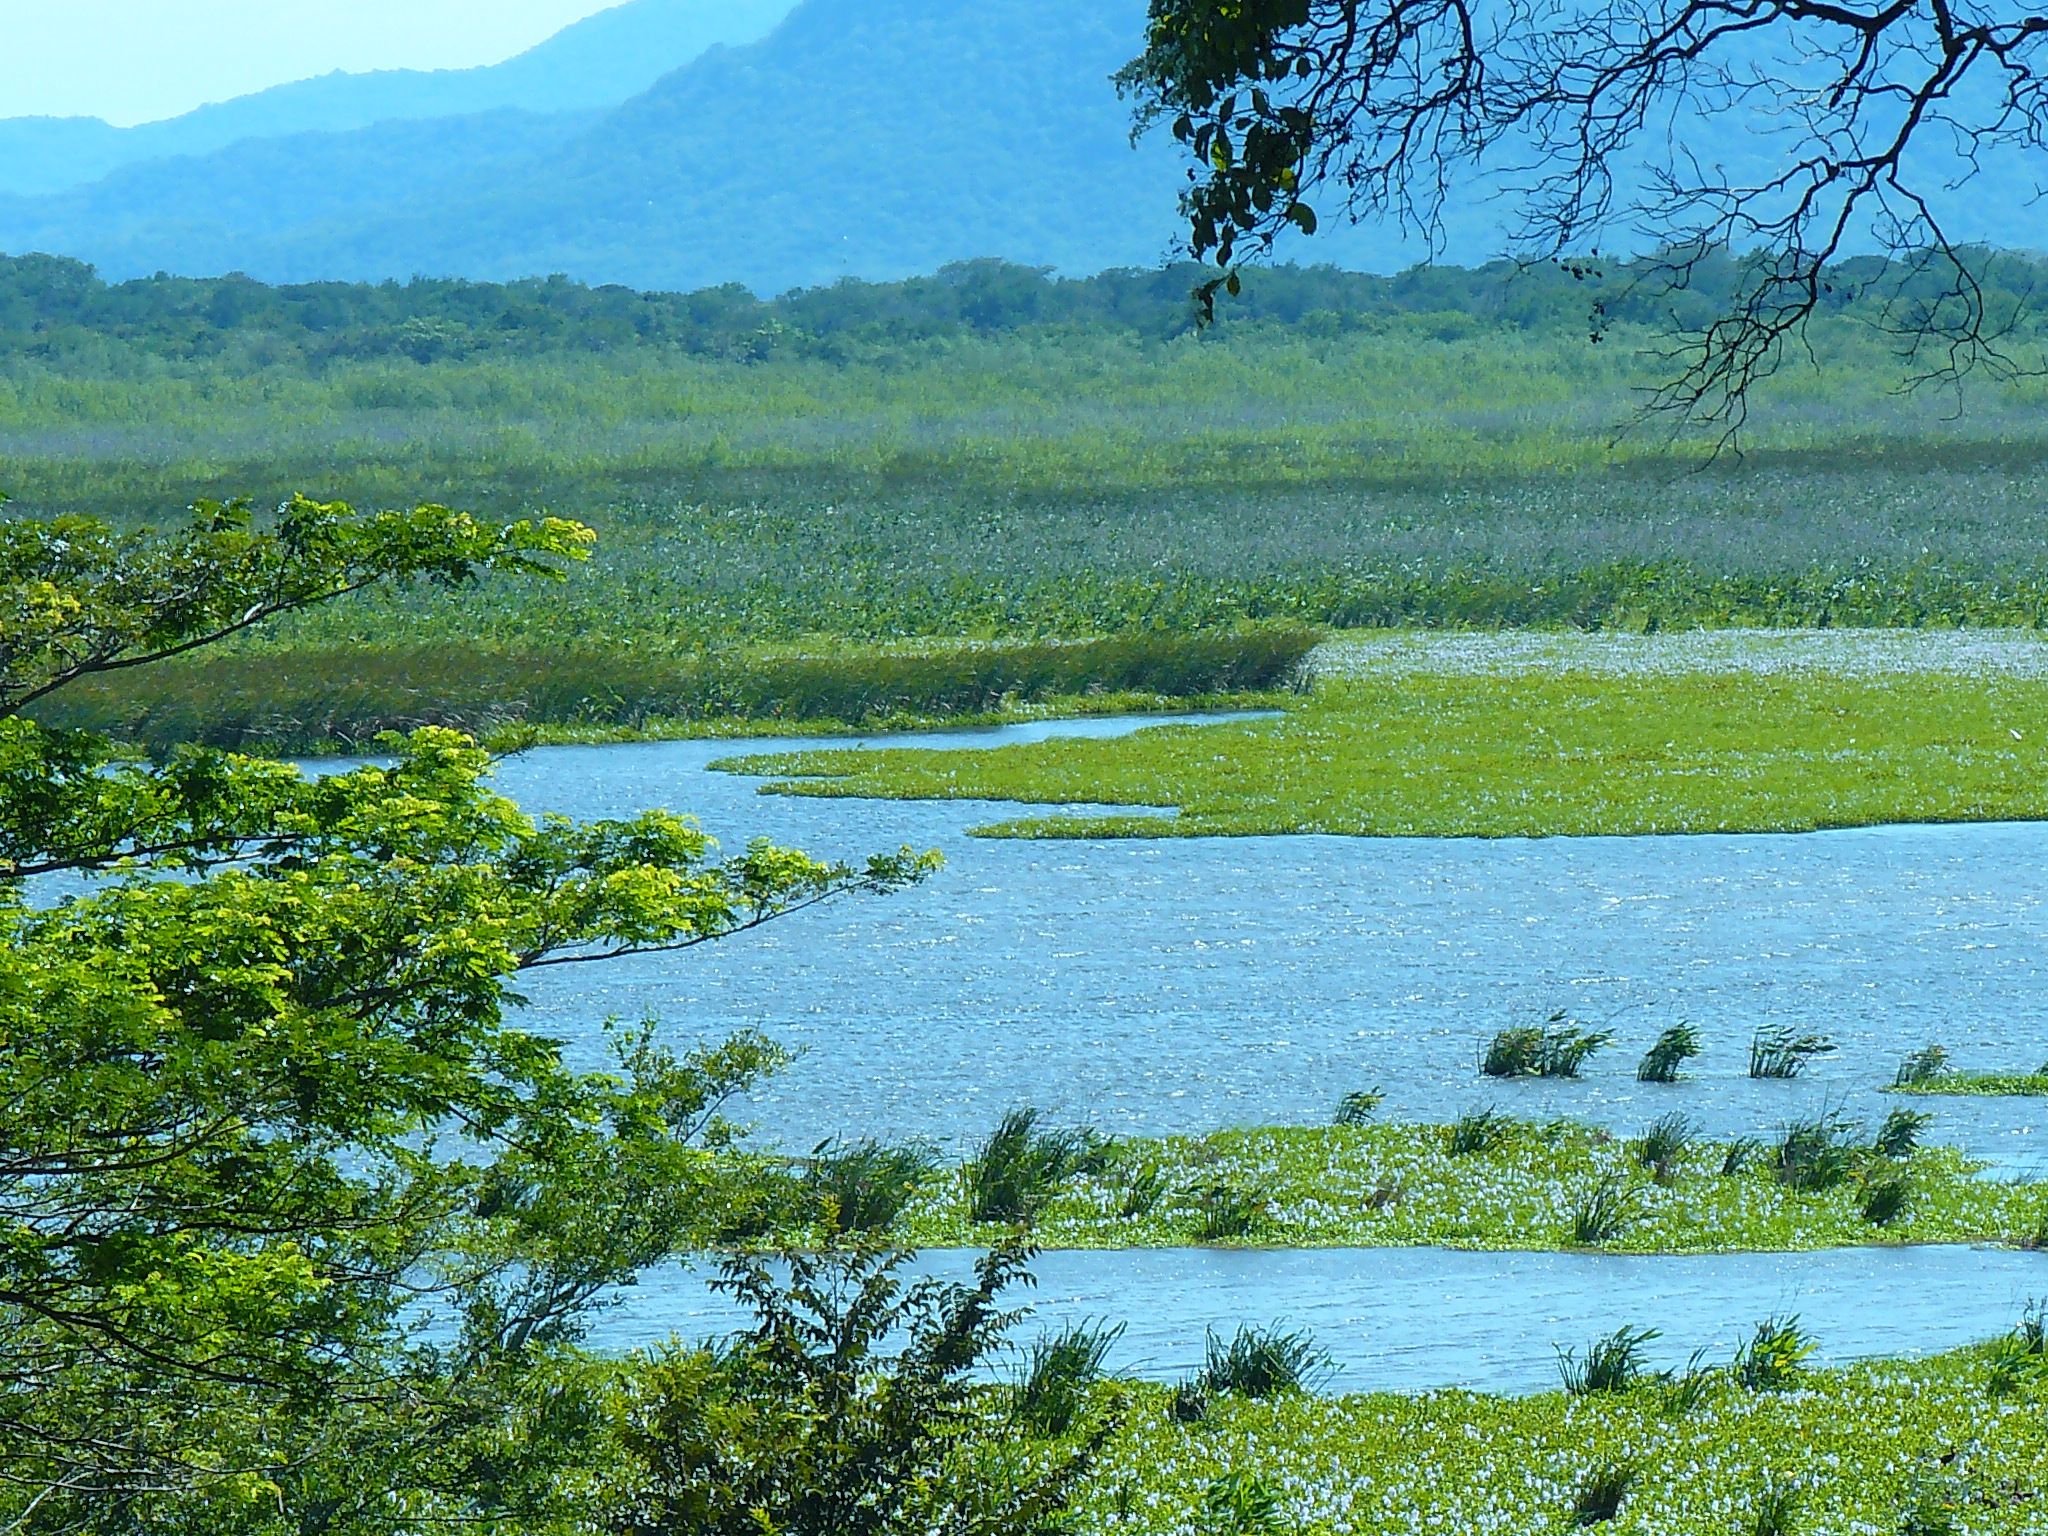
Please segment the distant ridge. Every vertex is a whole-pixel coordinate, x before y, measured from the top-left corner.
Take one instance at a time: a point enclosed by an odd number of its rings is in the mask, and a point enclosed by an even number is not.
[[[535,113],[582,112],[617,105],[715,46],[745,44],[763,37],[789,10],[794,0],[634,0],[580,20],[546,41],[501,64],[460,70],[333,73],[199,108],[182,116],[123,129],[92,118],[0,118],[0,194],[43,195],[94,182],[128,165],[175,156],[208,155],[245,140],[358,129],[394,120],[421,120],[514,109]]]

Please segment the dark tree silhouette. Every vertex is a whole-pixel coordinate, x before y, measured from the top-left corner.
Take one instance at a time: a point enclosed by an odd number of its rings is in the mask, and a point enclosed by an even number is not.
[[[1510,247],[1520,258],[1580,263],[1619,239],[1655,253],[1629,265],[1630,281],[1685,286],[1702,261],[1735,255],[1742,272],[1733,300],[1714,321],[1676,338],[1651,407],[1737,429],[1749,391],[1829,302],[1845,256],[1880,253],[1866,268],[1915,382],[2031,369],[2011,343],[2018,312],[1982,281],[1990,253],[1952,240],[1943,220],[1958,191],[2007,202],[2036,195],[2009,168],[2042,150],[2048,121],[2048,15],[1988,0],[1153,0],[1146,50],[1120,77],[1143,122],[1166,120],[1196,161],[1183,201],[1192,252],[1222,269],[1201,293],[1205,305],[1289,226],[1314,233],[1317,205],[1334,202],[1353,218],[1391,221],[1436,240],[1452,194],[1485,187],[1511,200]]]

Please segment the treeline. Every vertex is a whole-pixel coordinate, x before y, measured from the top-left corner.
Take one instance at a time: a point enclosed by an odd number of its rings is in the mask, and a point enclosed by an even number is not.
[[[888,283],[851,280],[762,300],[737,283],[690,293],[649,293],[552,277],[503,283],[421,278],[408,282],[269,285],[241,275],[199,279],[166,276],[109,284],[79,260],[32,254],[0,259],[0,364],[31,360],[118,371],[143,359],[312,368],[364,358],[409,358],[421,364],[494,356],[659,352],[749,362],[792,356],[851,362],[907,346],[959,337],[1082,329],[1164,339],[1198,329],[1193,289],[1211,272],[1191,264],[1073,278],[993,259],[953,264],[932,275]],[[1684,290],[1674,290],[1647,265],[1578,261],[1530,266],[1418,267],[1391,277],[1284,265],[1247,272],[1242,295],[1218,306],[1217,329],[1296,328],[1324,334],[1373,329],[1400,318],[1433,317],[1446,337],[1479,327],[1600,333],[1612,325],[1694,328],[1722,313],[1744,277],[1744,260],[1721,254],[1695,262]],[[1843,263],[1822,295],[1822,309],[1908,326],[1944,303],[1941,275],[1870,257]],[[2048,259],[1998,252],[1979,263],[1984,311],[1995,322],[2032,313],[2048,275]]]

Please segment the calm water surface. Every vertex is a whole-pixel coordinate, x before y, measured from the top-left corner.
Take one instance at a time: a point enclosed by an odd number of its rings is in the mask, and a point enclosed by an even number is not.
[[[801,1150],[829,1136],[925,1137],[957,1150],[1022,1101],[1117,1132],[1197,1132],[1239,1123],[1320,1123],[1346,1089],[1382,1086],[1389,1117],[1442,1120],[1483,1102],[1523,1116],[1571,1115],[1628,1132],[1676,1108],[1716,1135],[1751,1134],[1828,1105],[1874,1119],[1901,1101],[1876,1094],[1907,1050],[1938,1039],[1966,1066],[2032,1068],[2048,1057],[2043,824],[1899,827],[1814,834],[1524,840],[1275,838],[1033,843],[969,838],[967,829],[1013,811],[1005,805],[824,800],[760,795],[758,782],[706,769],[738,751],[842,744],[689,742],[538,750],[503,766],[501,784],[531,809],[601,817],[659,805],[693,813],[731,849],[758,835],[846,858],[906,844],[943,850],[948,867],[925,887],[890,898],[853,900],[680,956],[650,957],[533,978],[534,1023],[596,1061],[606,1017],[663,1019],[684,1039],[759,1027],[806,1054],[745,1109],[764,1136]],[[1563,1010],[1616,1031],[1616,1043],[1573,1084],[1488,1084],[1473,1065],[1493,1031]],[[2039,1100],[1933,1101],[1939,1138],[1967,1145],[2013,1172],[2042,1173],[2048,1157]],[[1754,1083],[1745,1076],[1747,1041],[1759,1025],[1830,1033],[1843,1048],[1794,1083]],[[1682,1019],[1699,1026],[1708,1044],[1690,1082],[1671,1088],[1636,1084],[1633,1063],[1662,1027]],[[945,747],[1126,731],[1154,722],[1117,719],[893,740]]]

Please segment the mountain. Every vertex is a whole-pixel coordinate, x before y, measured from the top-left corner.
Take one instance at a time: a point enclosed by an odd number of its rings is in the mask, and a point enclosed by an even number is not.
[[[1148,0],[804,0],[764,37],[743,47],[714,48],[608,109],[541,113],[513,110],[243,141],[219,152],[133,165],[100,182],[47,197],[0,199],[0,251],[42,251],[90,260],[109,275],[246,273],[273,282],[442,276],[501,280],[559,272],[592,283],[683,291],[737,281],[764,295],[849,277],[888,280],[983,256],[1079,274],[1155,263],[1175,245],[1184,161],[1162,134],[1131,147],[1128,112],[1110,79],[1143,39]],[[1282,255],[1378,272],[1398,271],[1429,252],[1394,225],[1352,228],[1325,201],[1322,235],[1290,243]],[[1767,176],[1779,148],[1769,119],[1679,123],[1669,137],[1741,180]],[[1505,244],[1501,177],[1464,178],[1436,255],[1468,265],[1496,256]],[[1941,210],[1958,236],[2020,247],[2048,247],[2048,203],[2001,205],[1965,187]],[[667,0],[644,0],[605,14],[612,26],[637,25]],[[1995,147],[1986,151],[1985,186],[2007,184]],[[1617,167],[1625,196],[1641,168]]]
[[[40,195],[77,187],[139,162],[178,156],[205,156],[245,140],[360,129],[395,120],[433,119],[514,109],[531,113],[580,112],[617,105],[717,45],[742,45],[763,37],[788,11],[793,0],[635,0],[581,20],[541,44],[501,64],[461,70],[334,73],[196,109],[178,117],[123,130],[91,118],[20,118],[0,120],[0,194]]]

